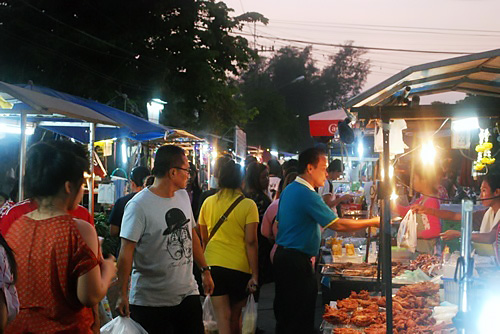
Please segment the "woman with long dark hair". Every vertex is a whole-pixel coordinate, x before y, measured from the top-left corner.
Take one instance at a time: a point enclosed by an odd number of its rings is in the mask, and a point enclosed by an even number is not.
[[[16,257],[18,273],[17,287],[21,309],[15,320],[7,326],[7,331],[13,333],[41,332],[48,333],[62,332],[81,333],[92,333],[91,327],[94,321],[91,307],[97,304],[105,295],[116,270],[113,259],[103,259],[100,250],[95,228],[83,220],[73,218],[68,212],[76,208],[83,196],[84,173],[87,169],[87,161],[70,150],[63,150],[47,143],[37,143],[28,151],[24,189],[28,197],[37,200],[37,209],[21,217],[12,224],[6,238]]]
[[[252,200],[244,198],[241,188],[241,167],[231,160],[222,165],[218,179],[220,190],[214,195],[207,198],[202,206],[199,217],[199,224],[207,263],[211,268],[211,272],[215,287],[211,298],[215,310],[219,332],[221,334],[236,334],[241,333],[241,311],[245,303],[248,292],[254,292],[258,282],[258,249],[257,239],[258,211],[256,205]],[[226,219],[221,220],[224,215]],[[228,213],[229,208],[233,209]]]
[[[264,214],[271,203],[271,200],[267,194],[269,183],[269,172],[267,167],[263,164],[255,162],[248,166],[245,179],[245,195],[256,203],[259,214],[258,239],[259,249],[259,288],[264,284],[272,282],[273,280],[272,264],[270,260],[270,254],[272,246],[268,239],[261,234],[261,226]],[[258,302],[260,293],[260,288],[255,295],[256,302]]]

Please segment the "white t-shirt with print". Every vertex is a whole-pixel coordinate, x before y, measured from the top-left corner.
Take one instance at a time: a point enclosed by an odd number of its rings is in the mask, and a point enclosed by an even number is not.
[[[137,194],[127,203],[122,222],[120,237],[127,239],[136,243],[133,261],[129,302],[134,305],[159,307],[179,305],[185,297],[198,294],[198,287],[193,274],[192,233],[195,222],[190,203],[188,193],[184,189],[176,191],[172,198],[164,198],[156,195],[146,188]],[[185,224],[172,230],[168,229],[166,216],[167,212],[174,208],[180,209],[189,221]]]

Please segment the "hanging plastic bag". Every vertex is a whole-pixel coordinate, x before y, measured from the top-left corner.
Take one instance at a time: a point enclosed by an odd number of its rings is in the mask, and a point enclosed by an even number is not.
[[[104,296],[104,297],[100,302],[98,305],[98,309],[99,313],[100,323],[102,326],[108,323],[113,320],[113,318],[109,304],[109,302],[107,296]]]
[[[209,294],[205,299],[203,305],[203,322],[204,326],[205,334],[219,334],[218,330],[217,323],[213,306]]]
[[[104,325],[100,330],[100,334],[147,334],[147,332],[141,325],[130,318],[120,316],[115,318],[111,321]]]
[[[417,247],[417,215],[411,210],[409,210],[401,222],[398,232],[397,237],[397,243],[398,247],[408,248],[407,249],[414,253]]]
[[[247,303],[242,316],[242,334],[255,334],[256,329],[257,325],[257,305],[255,302],[253,294],[250,294],[247,300]]]

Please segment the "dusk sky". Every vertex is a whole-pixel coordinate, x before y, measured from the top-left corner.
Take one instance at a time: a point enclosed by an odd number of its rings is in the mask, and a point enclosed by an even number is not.
[[[257,11],[267,17],[270,21],[268,26],[257,24],[255,33],[269,38],[257,38],[257,47],[274,45],[276,50],[286,45],[303,47],[309,44],[276,40],[278,38],[334,44],[342,44],[352,39],[354,45],[374,47],[472,53],[500,48],[500,25],[498,15],[500,11],[500,0],[430,0],[408,1],[378,0],[309,0],[305,1],[287,0],[224,0],[228,7],[233,8],[235,16],[245,12]],[[458,56],[463,54],[434,54],[382,51],[370,51],[364,57],[371,60],[371,72],[363,90],[371,87],[410,66]],[[328,56],[337,52],[337,47],[313,45],[314,58],[320,68],[327,63]],[[435,100],[452,102],[465,96],[461,93],[449,93],[426,97],[422,100],[425,104]],[[246,27],[242,33],[251,34],[250,27]],[[253,37],[246,36],[250,40],[253,44]],[[271,52],[262,54],[270,56]]]

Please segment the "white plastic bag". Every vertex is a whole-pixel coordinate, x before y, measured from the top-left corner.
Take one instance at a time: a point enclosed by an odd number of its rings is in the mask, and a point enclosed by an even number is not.
[[[205,332],[205,333],[209,334],[213,334],[218,333],[217,321],[216,320],[215,314],[211,300],[209,294],[205,299],[203,305],[203,321]]]
[[[401,222],[398,232],[397,237],[397,243],[398,247],[408,248],[407,249],[414,253],[416,249],[417,245],[417,217],[415,213],[411,210],[409,210]]]
[[[111,321],[104,325],[100,330],[100,334],[147,334],[147,332],[141,325],[130,318],[118,316]]]
[[[253,294],[250,294],[247,300],[247,303],[243,313],[242,319],[242,334],[254,334],[256,330],[257,324],[257,306],[254,299]]]

